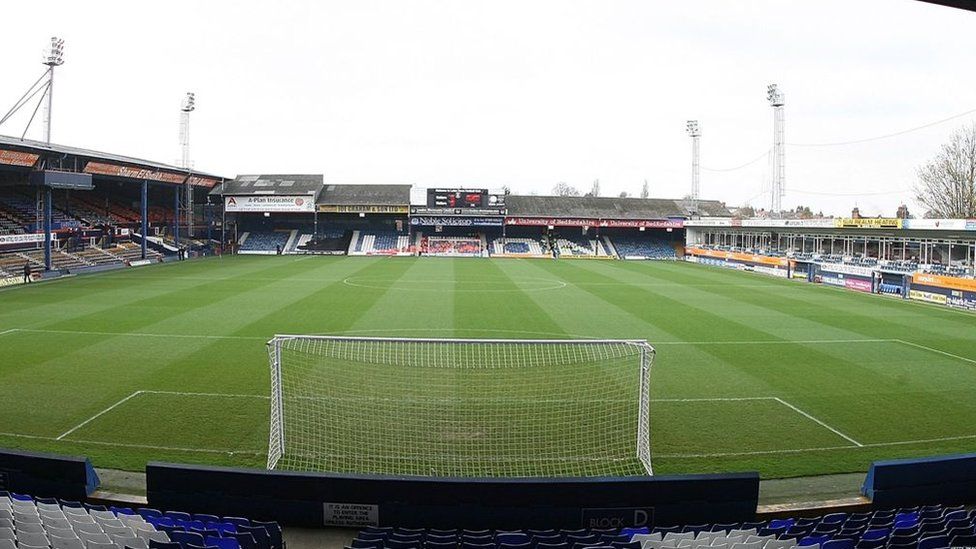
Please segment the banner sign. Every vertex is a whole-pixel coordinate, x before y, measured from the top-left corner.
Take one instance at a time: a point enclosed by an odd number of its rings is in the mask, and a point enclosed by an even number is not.
[[[463,216],[502,216],[506,214],[505,208],[457,208],[453,209],[447,208],[434,208],[422,206],[410,206],[410,213],[413,215],[419,215],[442,216],[450,215]]]
[[[784,267],[789,265],[790,260],[784,257],[775,257],[735,252],[730,252],[693,247],[687,249],[686,253],[693,255],[734,261]]]
[[[89,161],[86,165],[83,171],[90,174],[130,178],[132,179],[149,180],[175,184],[182,184],[186,178],[185,174],[174,173],[151,169],[133,167],[119,164],[111,164],[93,161]]]
[[[29,243],[36,243],[44,241],[44,233],[33,233],[31,234],[20,234],[0,235],[0,245],[22,244]]]
[[[410,218],[410,224],[414,226],[486,226],[501,227],[503,224],[503,218],[499,217],[489,218],[481,217],[440,217],[418,216]]]
[[[409,207],[405,205],[319,205],[317,210],[321,213],[359,213],[382,214],[405,214],[409,213]]]
[[[909,292],[910,299],[923,301],[936,304],[947,305],[947,296],[943,294],[913,289],[912,288]]]
[[[33,166],[39,158],[38,154],[24,152],[4,149],[0,149],[0,164],[27,167]]]
[[[844,286],[849,289],[869,293],[873,292],[873,285],[871,281],[858,278],[848,277],[844,279]]]
[[[296,213],[312,213],[316,210],[312,196],[295,196],[254,195],[250,196],[231,196],[225,197],[225,212],[273,212]]]
[[[548,226],[571,227],[596,227],[619,228],[683,228],[685,221],[678,219],[635,220],[589,218],[543,218],[509,217],[505,219],[505,225],[524,226]]]
[[[213,188],[218,182],[218,180],[214,178],[195,175],[190,175],[187,181],[190,185],[195,186],[209,188]]]
[[[924,273],[917,273],[912,275],[911,285],[921,285],[972,292],[976,293],[976,279],[961,278]]]
[[[903,220],[896,218],[839,218],[834,220],[836,228],[882,229],[901,229]]]
[[[875,270],[871,267],[860,266],[837,263],[826,262],[824,263],[817,263],[822,271],[840,273],[869,278],[873,277]]]

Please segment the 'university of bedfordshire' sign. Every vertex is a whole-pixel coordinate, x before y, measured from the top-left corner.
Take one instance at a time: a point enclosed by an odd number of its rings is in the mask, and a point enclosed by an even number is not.
[[[312,196],[293,196],[258,195],[254,196],[225,196],[225,212],[240,212],[244,213],[251,212],[312,213],[316,210]]]

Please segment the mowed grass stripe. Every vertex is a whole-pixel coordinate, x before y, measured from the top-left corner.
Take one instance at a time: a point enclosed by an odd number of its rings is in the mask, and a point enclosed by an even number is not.
[[[924,355],[892,342],[875,344],[839,343],[808,345],[808,349],[792,358],[776,370],[789,374],[791,383],[780,385],[779,393],[818,415],[827,415],[833,424],[847,431],[861,428],[881,435],[872,442],[883,442],[900,435],[890,428],[906,423],[897,419],[908,420],[908,428],[898,427],[899,433],[922,436],[937,418],[952,414],[952,410],[976,413],[976,409],[971,400],[955,400],[952,391],[957,386],[972,386],[976,375],[967,369],[960,369],[945,361],[920,360]],[[760,326],[782,326],[786,333],[793,333],[814,334],[825,339],[837,331],[813,321],[780,313],[774,305],[768,321],[764,315],[747,313],[752,306],[767,309],[770,302],[753,303],[756,298],[751,293],[746,298],[748,305],[740,304],[741,295],[724,293],[719,287],[700,290],[713,296],[715,310],[736,310]],[[891,395],[899,395],[905,390],[906,376],[914,390],[924,396],[909,401],[905,406],[888,408],[877,406]],[[757,347],[753,349],[738,349],[743,365],[768,363],[770,354],[768,349]],[[901,361],[910,356],[907,369],[898,367],[892,362]],[[846,406],[836,406],[842,400],[849,400]],[[929,364],[927,368],[916,368],[919,363]],[[860,337],[855,333],[849,333],[851,337]]]
[[[139,268],[0,293],[0,331],[38,323],[101,334],[12,332],[0,337],[9,359],[0,365],[0,432],[54,437],[136,390],[159,388],[190,392],[266,393],[269,380],[263,339],[283,326],[300,333],[354,331],[367,335],[494,337],[643,337],[661,344],[651,380],[653,397],[780,397],[866,445],[858,449],[817,424],[779,405],[739,406],[710,402],[652,403],[652,435],[657,473],[758,469],[767,477],[864,470],[871,459],[974,449],[971,363],[938,352],[972,356],[975,317],[907,303],[697,265],[643,262],[587,263],[575,261],[237,257]],[[89,454],[97,465],[139,470],[150,458],[259,467],[268,424],[265,406],[226,406],[189,399],[149,399],[139,406],[137,397],[72,434],[89,442],[52,441],[0,434],[0,445]],[[123,330],[139,333],[210,334],[256,338],[239,340],[113,336]],[[377,288],[354,287],[341,281],[352,276],[380,282]],[[543,284],[534,278],[570,284],[562,289],[538,290]],[[179,449],[179,425],[197,447]],[[876,339],[897,339],[893,334],[936,351]],[[453,286],[449,297],[435,291],[440,279]],[[724,343],[775,340],[774,345]]]

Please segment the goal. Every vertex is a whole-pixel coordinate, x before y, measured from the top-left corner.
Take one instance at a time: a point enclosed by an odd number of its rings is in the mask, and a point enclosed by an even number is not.
[[[655,351],[645,340],[552,340],[422,339],[279,335],[268,343],[271,371],[271,413],[267,469],[453,477],[621,476],[652,474],[649,440],[649,374]]]

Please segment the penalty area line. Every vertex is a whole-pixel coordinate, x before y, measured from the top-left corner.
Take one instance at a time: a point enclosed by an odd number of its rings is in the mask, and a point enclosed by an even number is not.
[[[974,364],[976,364],[976,360],[951,353],[909,341],[898,339],[892,341],[894,341],[902,344],[945,356]]]
[[[864,445],[856,440],[808,413],[802,410],[790,403],[776,396],[774,400],[816,423],[858,447],[863,447]]]
[[[108,407],[94,415],[72,428],[58,436],[55,440],[62,440],[67,436],[121,405],[133,398],[141,394],[144,391],[136,391],[125,397]]]

